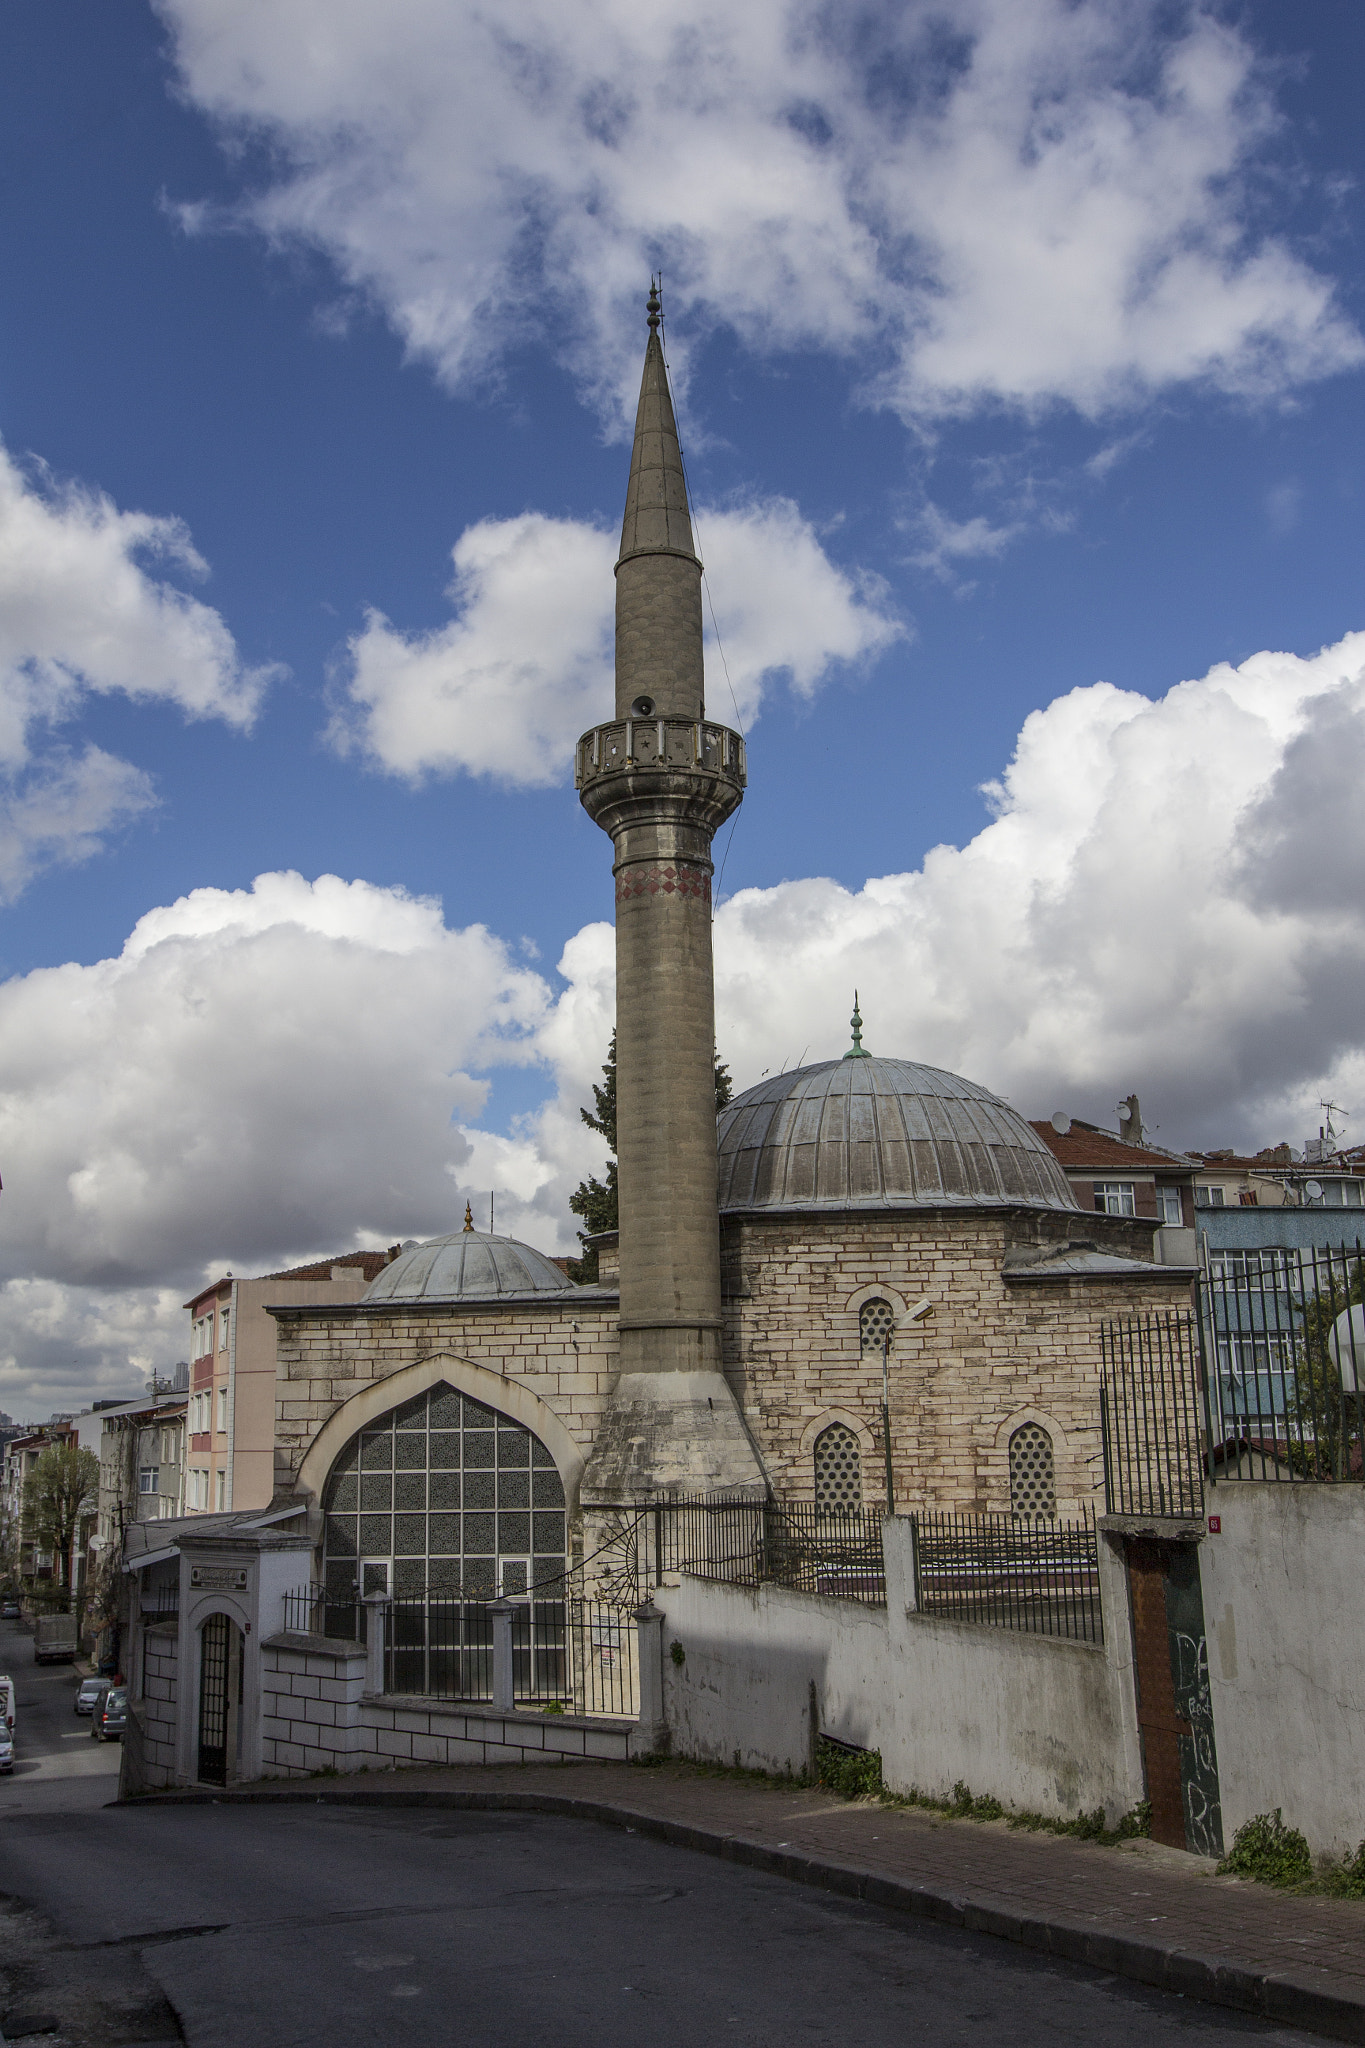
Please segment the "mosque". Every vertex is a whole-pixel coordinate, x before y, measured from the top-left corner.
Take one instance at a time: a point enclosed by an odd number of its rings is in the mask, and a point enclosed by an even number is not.
[[[331,1592],[512,1594],[562,1571],[598,1517],[653,1498],[719,1493],[847,1507],[890,1505],[1068,1516],[1103,1495],[1098,1393],[1103,1323],[1126,1312],[1186,1306],[1191,1274],[1153,1256],[1154,1221],[1084,1212],[1045,1142],[1010,1105],[970,1079],[866,1050],[856,1007],[848,1053],[759,1083],[715,1115],[711,893],[713,833],[742,800],[748,768],[743,738],[706,718],[699,563],[653,292],[617,572],[615,715],[579,740],[575,776],[584,807],[614,842],[620,1234],[599,1239],[599,1281],[580,1287],[532,1247],[470,1228],[401,1252],[356,1302],[277,1307],[276,1506],[307,1507],[321,1576]]]

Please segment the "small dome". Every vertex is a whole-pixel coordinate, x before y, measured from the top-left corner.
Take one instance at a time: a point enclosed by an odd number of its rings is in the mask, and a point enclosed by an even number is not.
[[[1025,1206],[1074,1213],[1078,1208],[1060,1164],[1025,1120],[1004,1101],[974,1082],[925,1065],[859,1054],[799,1069],[765,1081],[735,1098],[719,1116],[719,1203],[722,1212]]]
[[[365,1292],[365,1301],[404,1300],[491,1300],[573,1292],[573,1285],[558,1266],[538,1251],[510,1238],[466,1230],[409,1247],[381,1271]]]

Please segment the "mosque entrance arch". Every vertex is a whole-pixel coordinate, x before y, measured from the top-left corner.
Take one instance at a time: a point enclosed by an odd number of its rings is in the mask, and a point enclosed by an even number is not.
[[[364,1591],[388,1591],[394,1599],[487,1601],[499,1594],[523,1595],[533,1586],[559,1580],[567,1565],[566,1493],[554,1457],[538,1436],[518,1420],[438,1380],[398,1405],[366,1420],[335,1456],[323,1488],[324,1528],[323,1576],[329,1615],[340,1626]]]

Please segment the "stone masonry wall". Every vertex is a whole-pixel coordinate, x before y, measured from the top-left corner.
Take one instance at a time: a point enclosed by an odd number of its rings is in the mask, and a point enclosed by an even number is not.
[[[442,1765],[577,1761],[587,1758],[627,1760],[634,1724],[580,1716],[507,1711],[474,1703],[440,1703],[423,1698],[366,1695],[366,1652],[318,1637],[290,1634],[267,1639],[262,1645],[262,1770],[266,1777],[296,1777],[322,1770],[371,1771],[431,1763]]]
[[[175,1784],[176,1774],[177,1687],[178,1671],[178,1624],[172,1622],[146,1627],[143,1649],[143,1688],[139,1711],[143,1730],[142,1777],[147,1790]]]
[[[276,1492],[290,1492],[304,1455],[317,1432],[343,1402],[367,1386],[437,1352],[447,1351],[529,1388],[554,1411],[586,1454],[617,1370],[616,1310],[599,1297],[593,1305],[576,1303],[465,1314],[449,1307],[424,1310],[415,1304],[403,1313],[281,1317],[278,1328],[276,1402]]]
[[[723,1228],[727,1374],[763,1453],[776,1492],[801,1501],[814,1498],[813,1438],[836,1415],[860,1434],[864,1503],[881,1502],[884,1492],[880,1413],[883,1368],[880,1353],[861,1355],[858,1310],[865,1293],[885,1290],[910,1309],[927,1296],[933,1313],[894,1332],[891,1351],[891,1428],[897,1506],[1004,1512],[1009,1508],[1008,1437],[1023,1419],[1040,1420],[1053,1437],[1059,1514],[1075,1514],[1083,1504],[1102,1505],[1100,1326],[1113,1315],[1188,1306],[1188,1280],[1006,1280],[1002,1268],[1013,1225],[1008,1212],[895,1214],[727,1220]]]

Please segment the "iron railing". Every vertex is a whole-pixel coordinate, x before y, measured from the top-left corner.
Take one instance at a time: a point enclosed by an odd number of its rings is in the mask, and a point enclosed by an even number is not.
[[[1200,1518],[1203,1512],[1203,1473],[1200,1421],[1199,1351],[1194,1319],[1188,1312],[1169,1312],[1119,1318],[1101,1327],[1103,1366],[1101,1412],[1106,1505],[1108,1513],[1147,1518]]]
[[[656,1574],[688,1573],[697,1577],[744,1585],[768,1583],[809,1593],[847,1599],[875,1607],[887,1604],[880,1515],[876,1510],[818,1507],[813,1504],[697,1497],[671,1500],[648,1508]]]
[[[1365,1470],[1365,1249],[1359,1240],[1333,1247],[1206,1250],[1197,1290],[1197,1321],[1204,1391],[1207,1471],[1214,1482],[1244,1479],[1318,1483],[1363,1480]]]
[[[360,1643],[365,1640],[364,1607],[358,1600],[343,1600],[328,1594],[324,1587],[314,1584],[293,1590],[284,1594],[282,1627],[285,1632],[315,1634],[336,1640]]]
[[[1079,1521],[921,1510],[913,1514],[917,1608],[930,1615],[1097,1644],[1103,1641],[1097,1534],[1093,1516],[1088,1510]]]
[[[562,1594],[558,1598],[514,1603],[511,1615],[513,1695],[517,1704],[601,1717],[635,1719],[638,1713],[638,1656],[636,1623],[621,1608]],[[492,1603],[454,1599],[395,1600],[386,1604],[384,1692],[456,1701],[489,1702],[494,1696],[494,1616]]]

